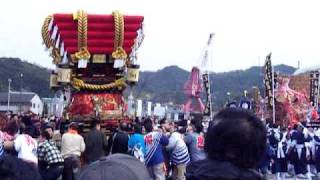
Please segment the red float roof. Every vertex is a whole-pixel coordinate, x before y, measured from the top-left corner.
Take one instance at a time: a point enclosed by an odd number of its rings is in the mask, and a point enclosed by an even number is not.
[[[87,43],[88,49],[91,54],[111,54],[114,49],[114,19],[112,15],[93,15],[87,14],[88,21],[87,38]],[[54,14],[50,31],[51,37],[55,28],[57,29],[57,35],[54,37],[56,44],[58,40],[58,46],[60,50],[63,46],[64,51],[67,51],[68,55],[76,53],[78,51],[77,26],[77,21],[73,20],[73,14]],[[124,35],[123,48],[127,54],[130,54],[133,46],[138,35],[138,30],[142,28],[143,16],[124,16]],[[60,35],[60,40],[57,39]]]

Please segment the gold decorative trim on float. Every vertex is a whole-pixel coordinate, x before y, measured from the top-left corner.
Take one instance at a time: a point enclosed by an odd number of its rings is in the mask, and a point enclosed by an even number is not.
[[[49,25],[52,20],[52,15],[50,15],[46,17],[44,21],[44,23],[42,27],[42,32],[41,30],[43,40],[45,45],[46,45],[46,48],[49,48],[53,46],[54,45],[54,41],[50,38],[49,29]]]
[[[126,86],[126,84],[124,78],[121,78],[111,83],[107,84],[99,85],[86,83],[82,80],[77,78],[73,78],[71,84],[74,88],[78,90],[82,89],[91,90],[109,90],[113,88],[117,88],[121,89]]]
[[[124,34],[124,18],[122,14],[118,11],[114,11],[112,14],[114,18],[115,35],[114,40],[114,52],[113,50],[112,57],[115,59],[121,59],[126,60],[127,58],[127,54],[123,48]]]
[[[75,56],[77,60],[89,60],[91,56],[90,53],[87,48],[87,40],[88,22],[87,15],[84,10],[80,10],[75,14],[74,12],[73,17],[74,18],[72,19],[77,20],[78,24],[78,52],[75,53]]]
[[[52,40],[50,34],[49,30],[49,26],[54,16],[50,15],[46,17],[41,31],[43,40],[46,47],[46,48],[51,49],[52,47],[52,52],[51,50],[50,55],[53,59],[53,63],[55,64],[59,64],[61,62],[61,58],[60,53],[58,48],[55,48],[55,44],[53,38]]]

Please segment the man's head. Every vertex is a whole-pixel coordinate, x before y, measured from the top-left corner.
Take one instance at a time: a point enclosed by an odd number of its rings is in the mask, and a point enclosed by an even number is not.
[[[143,121],[143,125],[147,124],[148,123],[154,124],[153,123],[153,121],[149,118],[148,118]]]
[[[5,129],[5,130],[8,134],[12,136],[16,135],[19,131],[19,126],[16,121],[10,121],[7,125]]]
[[[31,126],[33,123],[30,116],[23,116],[22,118],[22,122],[27,126]]]
[[[142,127],[139,123],[135,123],[137,124],[134,124],[133,129],[134,127],[134,132],[140,134],[142,134]]]
[[[18,121],[19,118],[17,114],[14,114],[10,117],[12,117],[12,120],[17,121]]]
[[[42,136],[46,138],[47,139],[51,139],[53,136],[53,127],[49,124],[48,124],[44,126],[42,131]],[[44,134],[43,133],[46,132],[46,134],[47,135],[43,136]]]
[[[187,131],[187,126],[178,126],[177,128],[177,132],[179,132],[181,134],[185,134]]]
[[[69,130],[78,131],[79,128],[78,127],[77,123],[73,122],[69,125]]]
[[[243,109],[233,108],[228,108],[223,110],[216,114],[209,126],[208,131],[206,135],[205,142],[205,150],[209,158],[215,160],[228,161],[241,168],[254,168],[257,164],[259,162],[260,158],[265,151],[266,145],[266,129],[262,121],[252,114],[247,111]]]
[[[91,128],[94,129],[100,130],[101,128],[101,124],[99,120],[95,119],[94,118],[91,122]]]
[[[149,133],[153,131],[153,126],[152,122],[146,122],[144,125],[146,132]]]
[[[44,129],[41,131],[41,137],[46,140],[48,140],[52,139],[52,137],[49,133],[49,132]]]
[[[197,133],[201,133],[203,130],[203,126],[201,121],[197,121],[194,125],[194,131]]]
[[[122,131],[127,131],[128,127],[127,123],[123,122],[121,122],[119,126],[119,129]]]
[[[45,116],[40,119],[40,120],[42,123],[46,123],[49,122],[47,117]]]
[[[167,119],[163,118],[164,119],[161,119],[159,123],[160,123],[161,127],[165,129],[166,131],[170,131],[171,127]]]
[[[48,124],[52,127],[53,131],[57,130],[56,129],[56,123],[52,121],[51,120]]]

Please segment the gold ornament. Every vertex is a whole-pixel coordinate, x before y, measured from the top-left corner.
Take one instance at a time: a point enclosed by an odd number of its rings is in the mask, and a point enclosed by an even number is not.
[[[61,61],[61,57],[58,48],[55,48],[55,43],[53,39],[52,40],[50,34],[49,29],[49,25],[52,20],[53,16],[52,15],[48,15],[50,16],[47,16],[42,27],[42,30],[41,30],[43,41],[47,49],[52,48],[52,51],[50,55],[53,59],[53,63],[55,64],[59,64]]]
[[[48,16],[47,16],[42,27],[41,34],[42,32],[42,37],[45,45],[46,45],[47,48],[53,47],[54,45],[54,41],[51,39],[49,31],[49,25],[52,19],[52,16],[50,15]]]
[[[91,56],[90,53],[87,48],[87,34],[88,24],[87,15],[84,10],[79,10],[76,15],[74,13],[73,16],[74,20],[77,20],[78,24],[78,47],[79,51],[75,53],[75,58],[76,56],[77,60],[83,59],[85,60],[89,60]]]
[[[112,54],[112,57],[115,59],[127,59],[127,55],[123,48],[124,34],[124,18],[122,14],[118,11],[114,11],[112,14],[114,18],[115,33],[114,42],[114,50]]]
[[[119,88],[121,89],[126,86],[126,84],[124,78],[121,78],[111,83],[107,84],[99,85],[86,83],[82,80],[77,78],[73,78],[72,82],[71,83],[74,88],[78,90],[82,89],[93,90],[107,90],[118,87]]]
[[[76,52],[75,55],[76,59],[79,59],[77,60],[82,59],[83,59],[87,60],[90,59],[90,55],[91,56],[89,51],[85,48],[80,48],[80,51]]]
[[[123,48],[122,47],[118,47],[113,53],[112,51],[112,57],[115,59],[127,59],[127,55]]]

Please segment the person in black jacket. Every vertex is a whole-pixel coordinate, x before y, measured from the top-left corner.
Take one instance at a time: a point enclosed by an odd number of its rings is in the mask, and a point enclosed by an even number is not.
[[[255,170],[266,148],[266,129],[261,120],[254,115],[243,109],[232,108],[228,108],[218,112],[210,123],[205,139],[205,145],[204,149],[207,154],[207,159],[191,163],[187,168],[186,179],[189,180],[260,180],[264,179],[262,175]]]
[[[113,134],[109,139],[108,144],[108,152],[110,152],[110,154],[120,153],[127,154],[128,152],[128,146],[129,136],[127,132],[128,127],[127,123],[123,122],[121,123],[120,124],[119,129],[115,132]]]
[[[21,127],[21,131],[23,131],[23,130],[33,138],[38,138],[40,136],[40,132],[39,130],[32,121],[31,118],[32,117],[27,116],[23,116],[22,118],[22,122],[24,126],[25,127]]]
[[[100,130],[101,128],[100,123],[99,121],[94,119],[91,123],[91,131],[86,134],[85,133],[84,139],[86,147],[85,151],[85,155],[86,161],[89,165],[92,162],[99,160],[101,158],[106,155],[107,148],[107,144],[108,145],[106,136]]]

